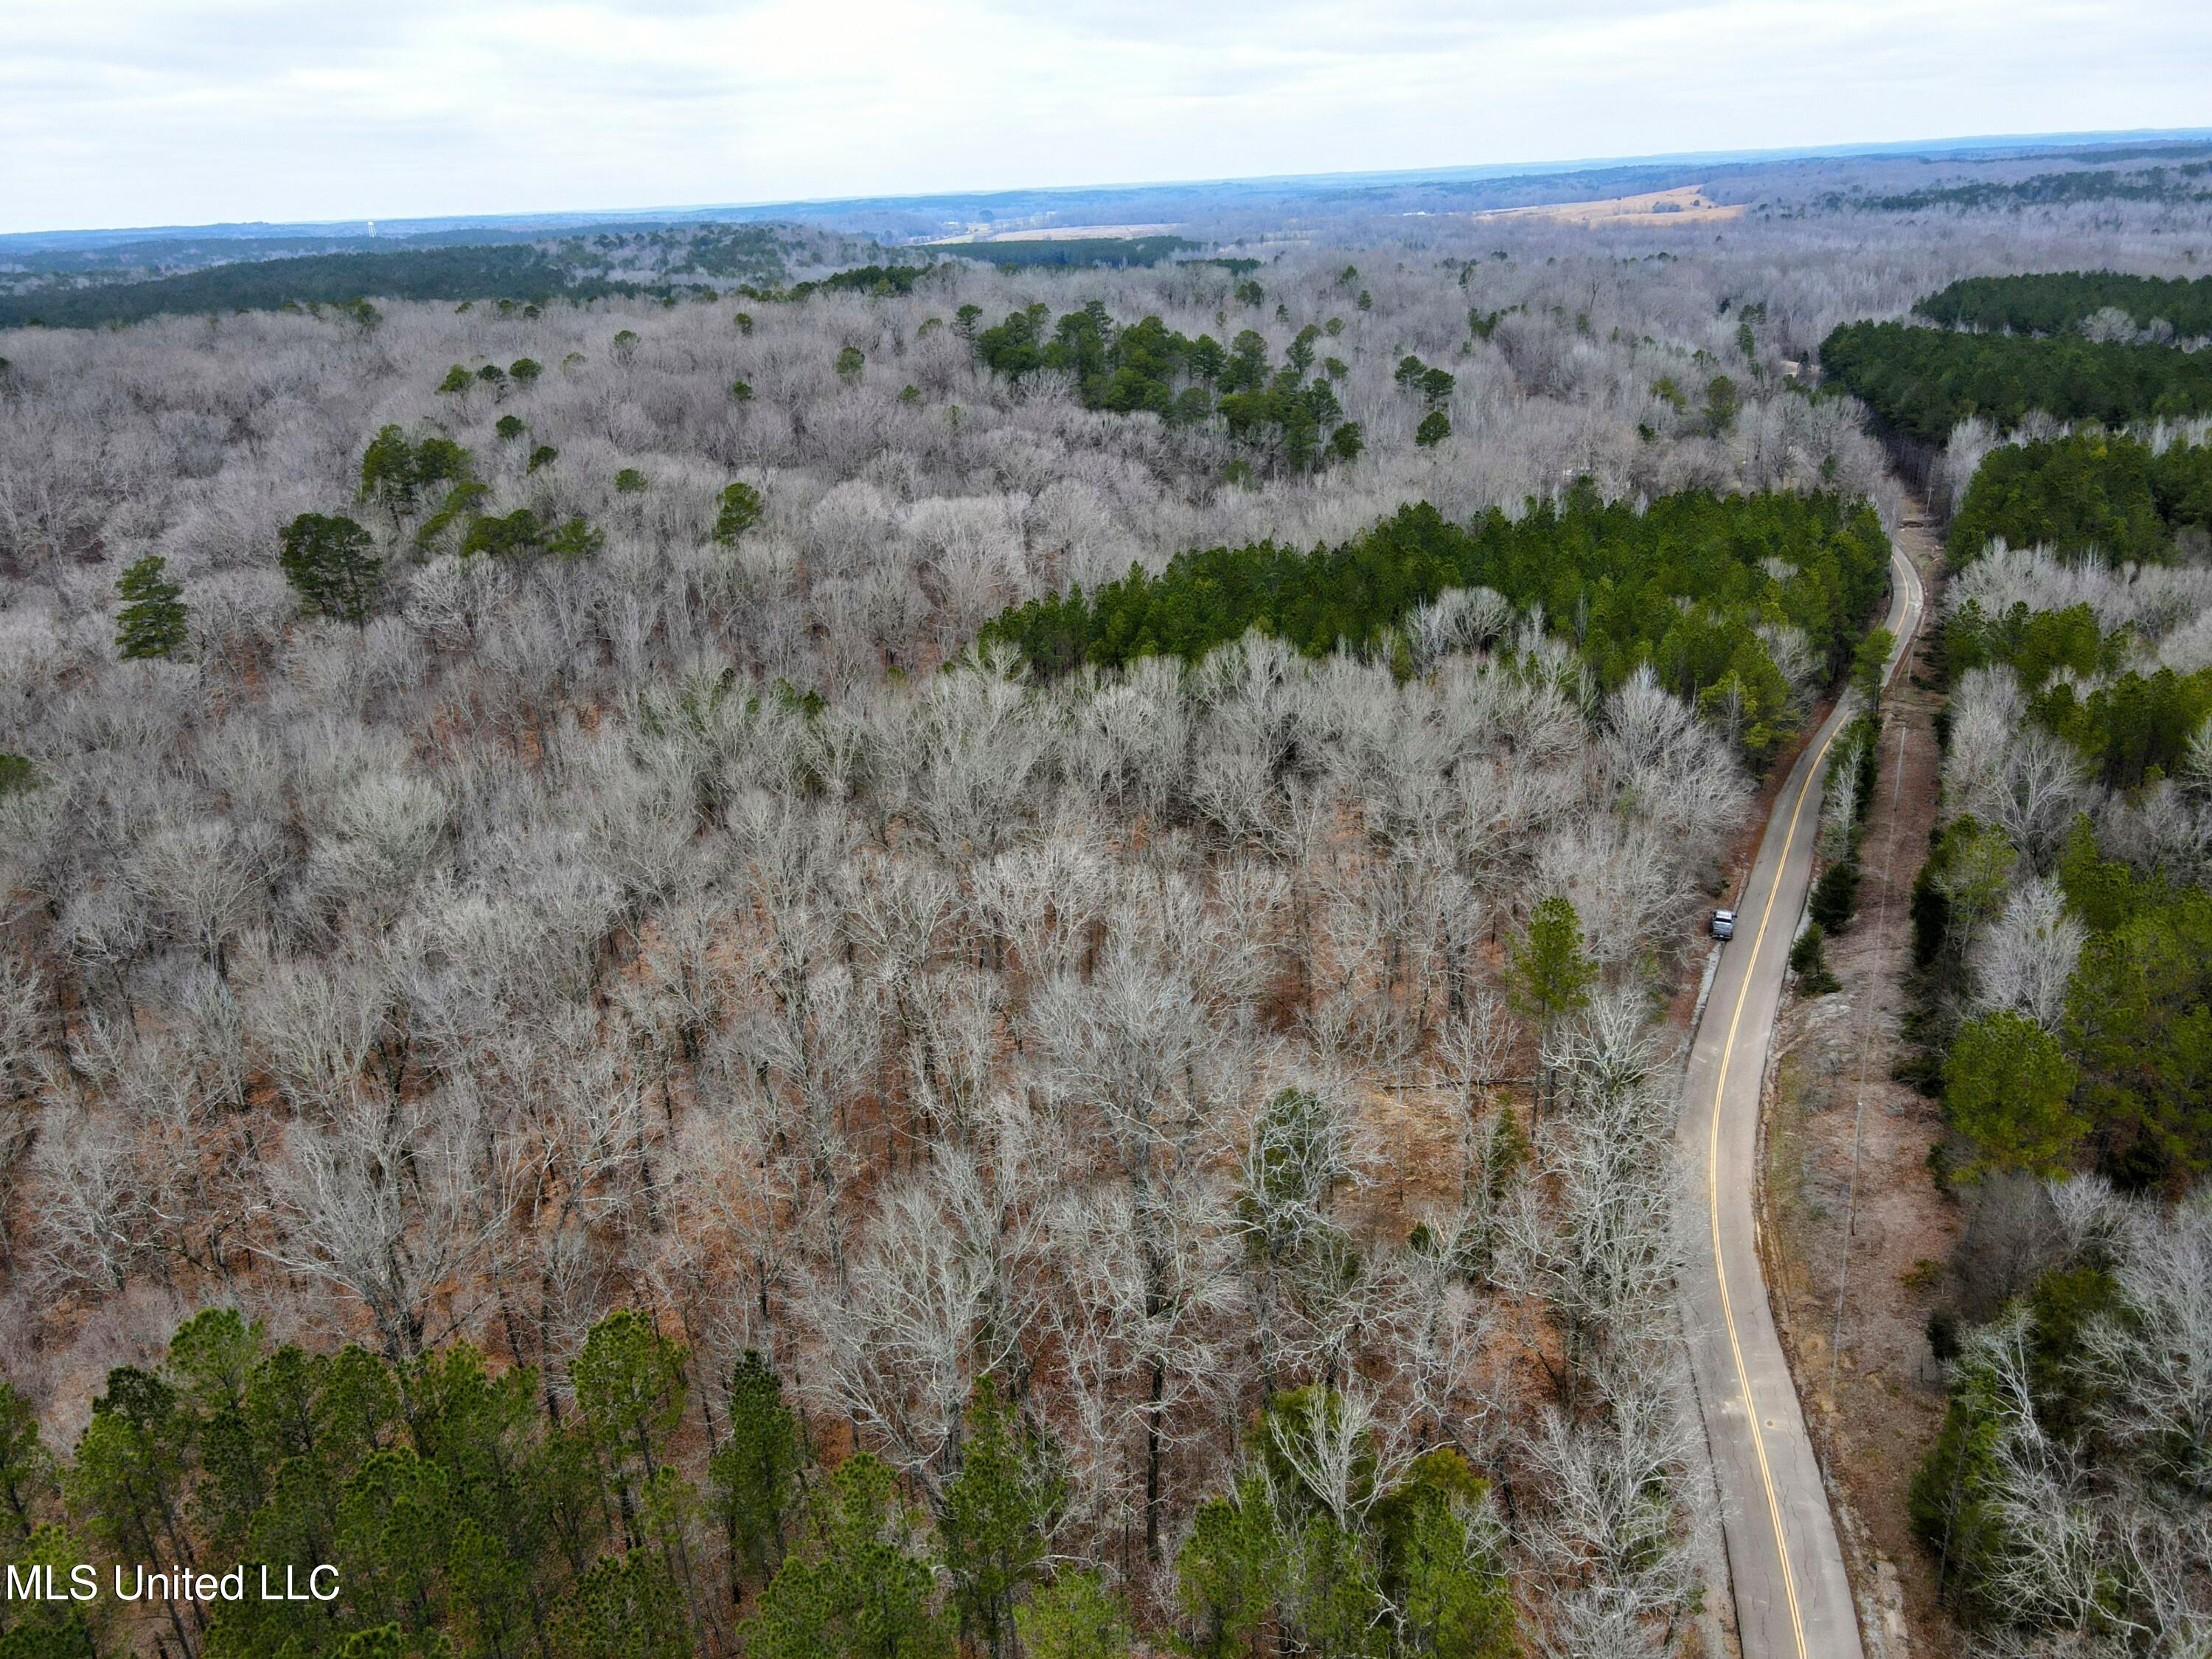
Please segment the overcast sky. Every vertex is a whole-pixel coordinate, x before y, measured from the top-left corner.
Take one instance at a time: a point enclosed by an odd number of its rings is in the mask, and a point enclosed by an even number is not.
[[[1341,0],[1268,6],[1200,0],[0,0],[0,230],[585,210],[1500,162],[1992,134],[2212,125],[2212,0]]]

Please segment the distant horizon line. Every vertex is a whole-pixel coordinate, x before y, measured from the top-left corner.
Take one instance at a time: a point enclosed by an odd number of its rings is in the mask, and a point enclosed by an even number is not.
[[[88,238],[161,240],[222,234],[412,235],[452,230],[571,227],[739,213],[757,222],[783,212],[865,209],[921,210],[933,204],[988,204],[996,200],[1091,195],[1128,195],[1246,187],[1417,185],[1575,174],[1636,167],[1717,165],[1916,155],[2027,155],[2061,146],[2106,147],[2130,143],[2179,143],[2212,139],[2212,126],[1974,135],[1766,148],[1660,152],[1639,155],[1298,173],[1271,173],[806,197],[605,209],[546,209],[393,217],[356,216],[294,221],[236,220],[191,224],[82,226],[0,233],[0,250]]]

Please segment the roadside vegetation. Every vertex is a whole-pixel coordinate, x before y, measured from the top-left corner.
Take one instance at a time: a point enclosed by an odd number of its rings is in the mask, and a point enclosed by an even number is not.
[[[1948,442],[1956,500],[1941,648],[1947,682],[1943,817],[1911,905],[1923,1085],[1941,1092],[1950,1133],[1932,1169],[1970,1216],[1929,1336],[1950,1363],[1948,1414],[1911,1490],[1911,1517],[1950,1602],[1978,1644],[2003,1653],[2184,1651],[2212,1628],[2201,1392],[2212,1322],[2197,1290],[2212,1244],[2206,1012],[2212,988],[2212,578],[2204,568],[2208,473],[2203,422],[2172,422],[2202,355],[2165,343],[2094,344],[2063,331],[2129,327],[2172,338],[2202,289],[2096,274],[1962,283],[1920,309],[1967,324],[2046,331],[2050,337],[1842,331],[1830,344],[1916,339],[1855,383],[1902,429]],[[2020,377],[1992,404],[1954,380],[1912,382],[1905,375],[1961,366]]]

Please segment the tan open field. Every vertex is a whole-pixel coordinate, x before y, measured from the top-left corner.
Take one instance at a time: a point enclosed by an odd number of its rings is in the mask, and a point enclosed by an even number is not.
[[[1736,220],[1747,211],[1746,204],[1720,204],[1704,196],[1701,186],[1684,185],[1666,191],[1590,201],[1543,204],[1474,214],[1477,222],[1522,218],[1590,226],[1632,222],[1691,225]]]

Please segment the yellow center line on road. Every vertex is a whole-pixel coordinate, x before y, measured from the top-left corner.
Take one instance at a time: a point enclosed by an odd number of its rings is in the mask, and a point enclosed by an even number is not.
[[[1719,1200],[1718,1155],[1723,1104],[1737,1034],[1804,805],[1825,756],[1842,728],[1839,723],[1814,753],[1793,805],[1722,1051],[1714,1095],[1708,1159],[1709,1216],[1721,1304],[1777,1547],[1797,1658],[1809,1659],[1799,1599],[1777,1492],[1764,1443],[1765,1434],[1753,1399],[1734,1314],[1722,1246]],[[1903,658],[1902,644],[1910,633],[1901,627],[1899,647],[1884,672],[1884,685]],[[1909,623],[1919,605],[1907,589],[1901,623]]]
[[[1732,1305],[1722,1244],[1719,1201],[1718,1154],[1723,1103],[1736,1036],[1802,809],[1812,781],[1835,735],[1832,732],[1814,753],[1794,804],[1723,1044],[1714,1097],[1708,1165],[1709,1210],[1717,1276],[1723,1312],[1773,1532],[1798,1659],[1808,1659],[1798,1596],[1777,1493],[1764,1443],[1764,1432],[1752,1393]]]

